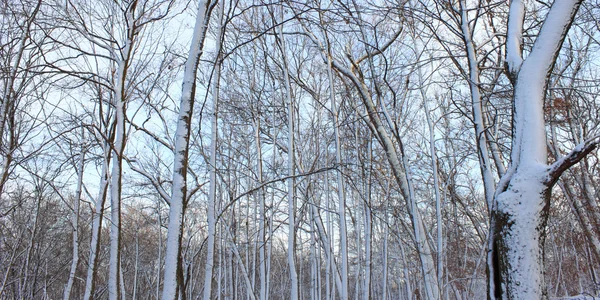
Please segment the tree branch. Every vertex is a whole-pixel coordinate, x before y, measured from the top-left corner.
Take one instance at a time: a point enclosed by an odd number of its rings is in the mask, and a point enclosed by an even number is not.
[[[237,196],[221,210],[217,217],[217,222],[226,210],[232,205],[240,199],[257,191],[273,183],[284,181],[291,178],[295,178],[304,177],[320,173],[338,169],[338,165],[334,165],[332,166],[326,167],[304,173],[300,174],[290,175],[266,181],[251,189],[244,192]]]
[[[548,177],[546,181],[546,185],[551,186],[558,180],[562,173],[583,159],[586,155],[595,150],[600,142],[600,134],[597,134],[576,146],[570,153],[563,157],[559,159],[551,165],[548,171]]]

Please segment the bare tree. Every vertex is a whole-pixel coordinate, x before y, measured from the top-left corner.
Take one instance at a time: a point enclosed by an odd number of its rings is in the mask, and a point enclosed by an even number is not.
[[[489,286],[489,298],[500,299],[548,299],[544,277],[544,246],[552,186],[563,172],[578,162],[596,147],[599,138],[593,135],[578,145],[568,154],[550,165],[548,163],[545,123],[543,107],[548,80],[564,40],[580,6],[582,1],[571,1],[554,1],[549,9],[539,33],[528,56],[524,59],[522,52],[523,27],[526,11],[524,1],[512,1],[510,5],[506,48],[507,72],[514,85],[513,108],[513,143],[511,151],[511,163],[506,175],[501,178],[495,196],[495,203],[492,219],[493,248],[492,253],[493,267],[490,271]]]
[[[191,45],[185,65],[184,75],[175,136],[174,157],[172,191],[169,203],[169,221],[165,259],[164,284],[162,296],[162,300],[173,300],[179,297],[185,298],[185,294],[182,288],[183,276],[181,247],[185,210],[188,199],[187,179],[188,167],[188,157],[191,125],[196,89],[196,76],[200,58],[202,54],[208,22],[213,8],[216,2],[201,0],[198,4],[198,10]],[[205,294],[207,290],[210,298],[210,287],[205,286]]]

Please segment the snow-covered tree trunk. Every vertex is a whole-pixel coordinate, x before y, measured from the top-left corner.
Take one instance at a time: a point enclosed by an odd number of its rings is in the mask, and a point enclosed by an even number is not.
[[[545,125],[543,108],[547,82],[565,37],[583,0],[557,0],[552,4],[531,51],[526,60],[522,59],[523,22],[525,15],[525,4],[519,0],[513,0],[510,4],[507,39],[507,70],[514,85],[513,106],[513,139],[510,168],[500,181],[495,196],[495,209],[492,216],[493,247],[492,252],[493,274],[490,274],[488,297],[492,299],[548,299],[544,278],[544,245],[546,225],[549,211],[551,188],[561,174],[595,148],[596,138],[591,139],[579,145],[570,153],[550,166],[548,162]]]
[[[108,294],[110,300],[117,300],[121,298],[120,287],[119,289],[120,275],[121,223],[121,205],[122,183],[122,173],[123,157],[126,141],[126,126],[125,122],[126,114],[126,103],[125,88],[127,73],[133,46],[134,31],[133,18],[133,8],[127,10],[127,17],[132,23],[128,29],[127,36],[124,47],[118,54],[120,57],[115,58],[117,62],[117,69],[115,75],[114,101],[116,120],[116,128],[114,142],[112,150],[113,154],[110,188],[111,217],[110,236]]]
[[[225,3],[221,2],[219,6],[219,11],[218,20],[219,28],[217,32],[217,55],[215,63],[215,72],[212,89],[213,102],[211,120],[210,160],[209,163],[209,189],[207,207],[207,219],[208,223],[207,238],[207,253],[204,276],[204,289],[203,294],[204,300],[210,300],[211,298],[214,264],[215,248],[216,224],[215,204],[217,180],[216,175],[216,158],[218,139],[217,131],[218,129],[218,115],[219,93],[221,66],[221,44],[222,28],[221,24],[223,16]]]
[[[73,207],[71,223],[73,227],[72,239],[72,259],[68,281],[65,288],[63,296],[63,300],[70,300],[71,292],[79,260],[79,233],[78,229],[79,225],[79,206],[82,193],[84,166],[85,153],[84,144],[85,142],[82,138],[82,146],[77,167],[77,184],[75,194],[73,201]]]
[[[489,211],[492,209],[493,197],[495,189],[495,180],[492,171],[492,164],[490,157],[486,132],[486,126],[484,118],[484,114],[483,101],[480,90],[480,72],[474,43],[470,25],[470,21],[467,13],[466,0],[461,0],[461,31],[466,50],[467,59],[468,65],[469,77],[468,81],[470,90],[473,120],[473,125],[475,130],[476,142],[480,168],[484,185],[484,192]]]
[[[468,11],[467,2],[464,0],[460,0],[460,14],[461,20],[460,27],[463,41],[465,48],[468,66],[468,82],[470,90],[473,128],[474,126],[475,136],[481,176],[482,176],[486,205],[490,214],[494,209],[494,194],[496,187],[496,180],[492,172],[492,164],[490,156],[487,128],[484,115],[484,110],[483,101],[480,89],[480,75],[479,62],[477,58],[476,47],[473,38]],[[491,282],[495,274],[493,264],[489,263],[492,261],[492,239],[490,238],[487,243],[488,244],[487,259],[487,271]],[[496,158],[496,165],[502,165]],[[495,219],[490,219],[492,223]],[[499,172],[503,174],[504,170]]]
[[[92,299],[95,289],[95,279],[97,274],[98,256],[100,249],[100,240],[104,204],[106,199],[109,182],[108,166],[110,162],[110,151],[106,149],[104,151],[104,158],[98,195],[95,201],[94,211],[92,213],[92,222],[90,246],[88,261],[88,268],[86,278],[84,295],[83,299],[86,300]],[[109,146],[105,144],[104,147],[107,148]]]
[[[178,298],[181,286],[183,282],[181,264],[181,242],[183,231],[184,215],[187,202],[187,179],[188,157],[190,134],[196,85],[196,77],[199,61],[202,51],[210,11],[208,0],[200,0],[198,4],[198,10],[189,53],[185,65],[179,109],[179,113],[175,135],[175,144],[172,189],[169,211],[169,217],[165,258],[164,281],[162,296],[162,300],[174,300]]]

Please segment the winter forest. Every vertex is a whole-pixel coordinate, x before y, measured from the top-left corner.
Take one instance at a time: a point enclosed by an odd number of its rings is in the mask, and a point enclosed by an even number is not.
[[[0,299],[201,299],[206,300],[333,299],[589,299],[600,296],[600,155],[596,149],[600,136],[600,0],[32,0],[0,0]]]

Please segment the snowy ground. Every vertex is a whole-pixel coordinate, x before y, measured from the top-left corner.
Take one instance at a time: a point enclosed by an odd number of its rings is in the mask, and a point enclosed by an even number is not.
[[[591,295],[576,295],[578,296],[567,297],[555,298],[551,298],[554,300],[600,300],[600,297],[595,297]]]

